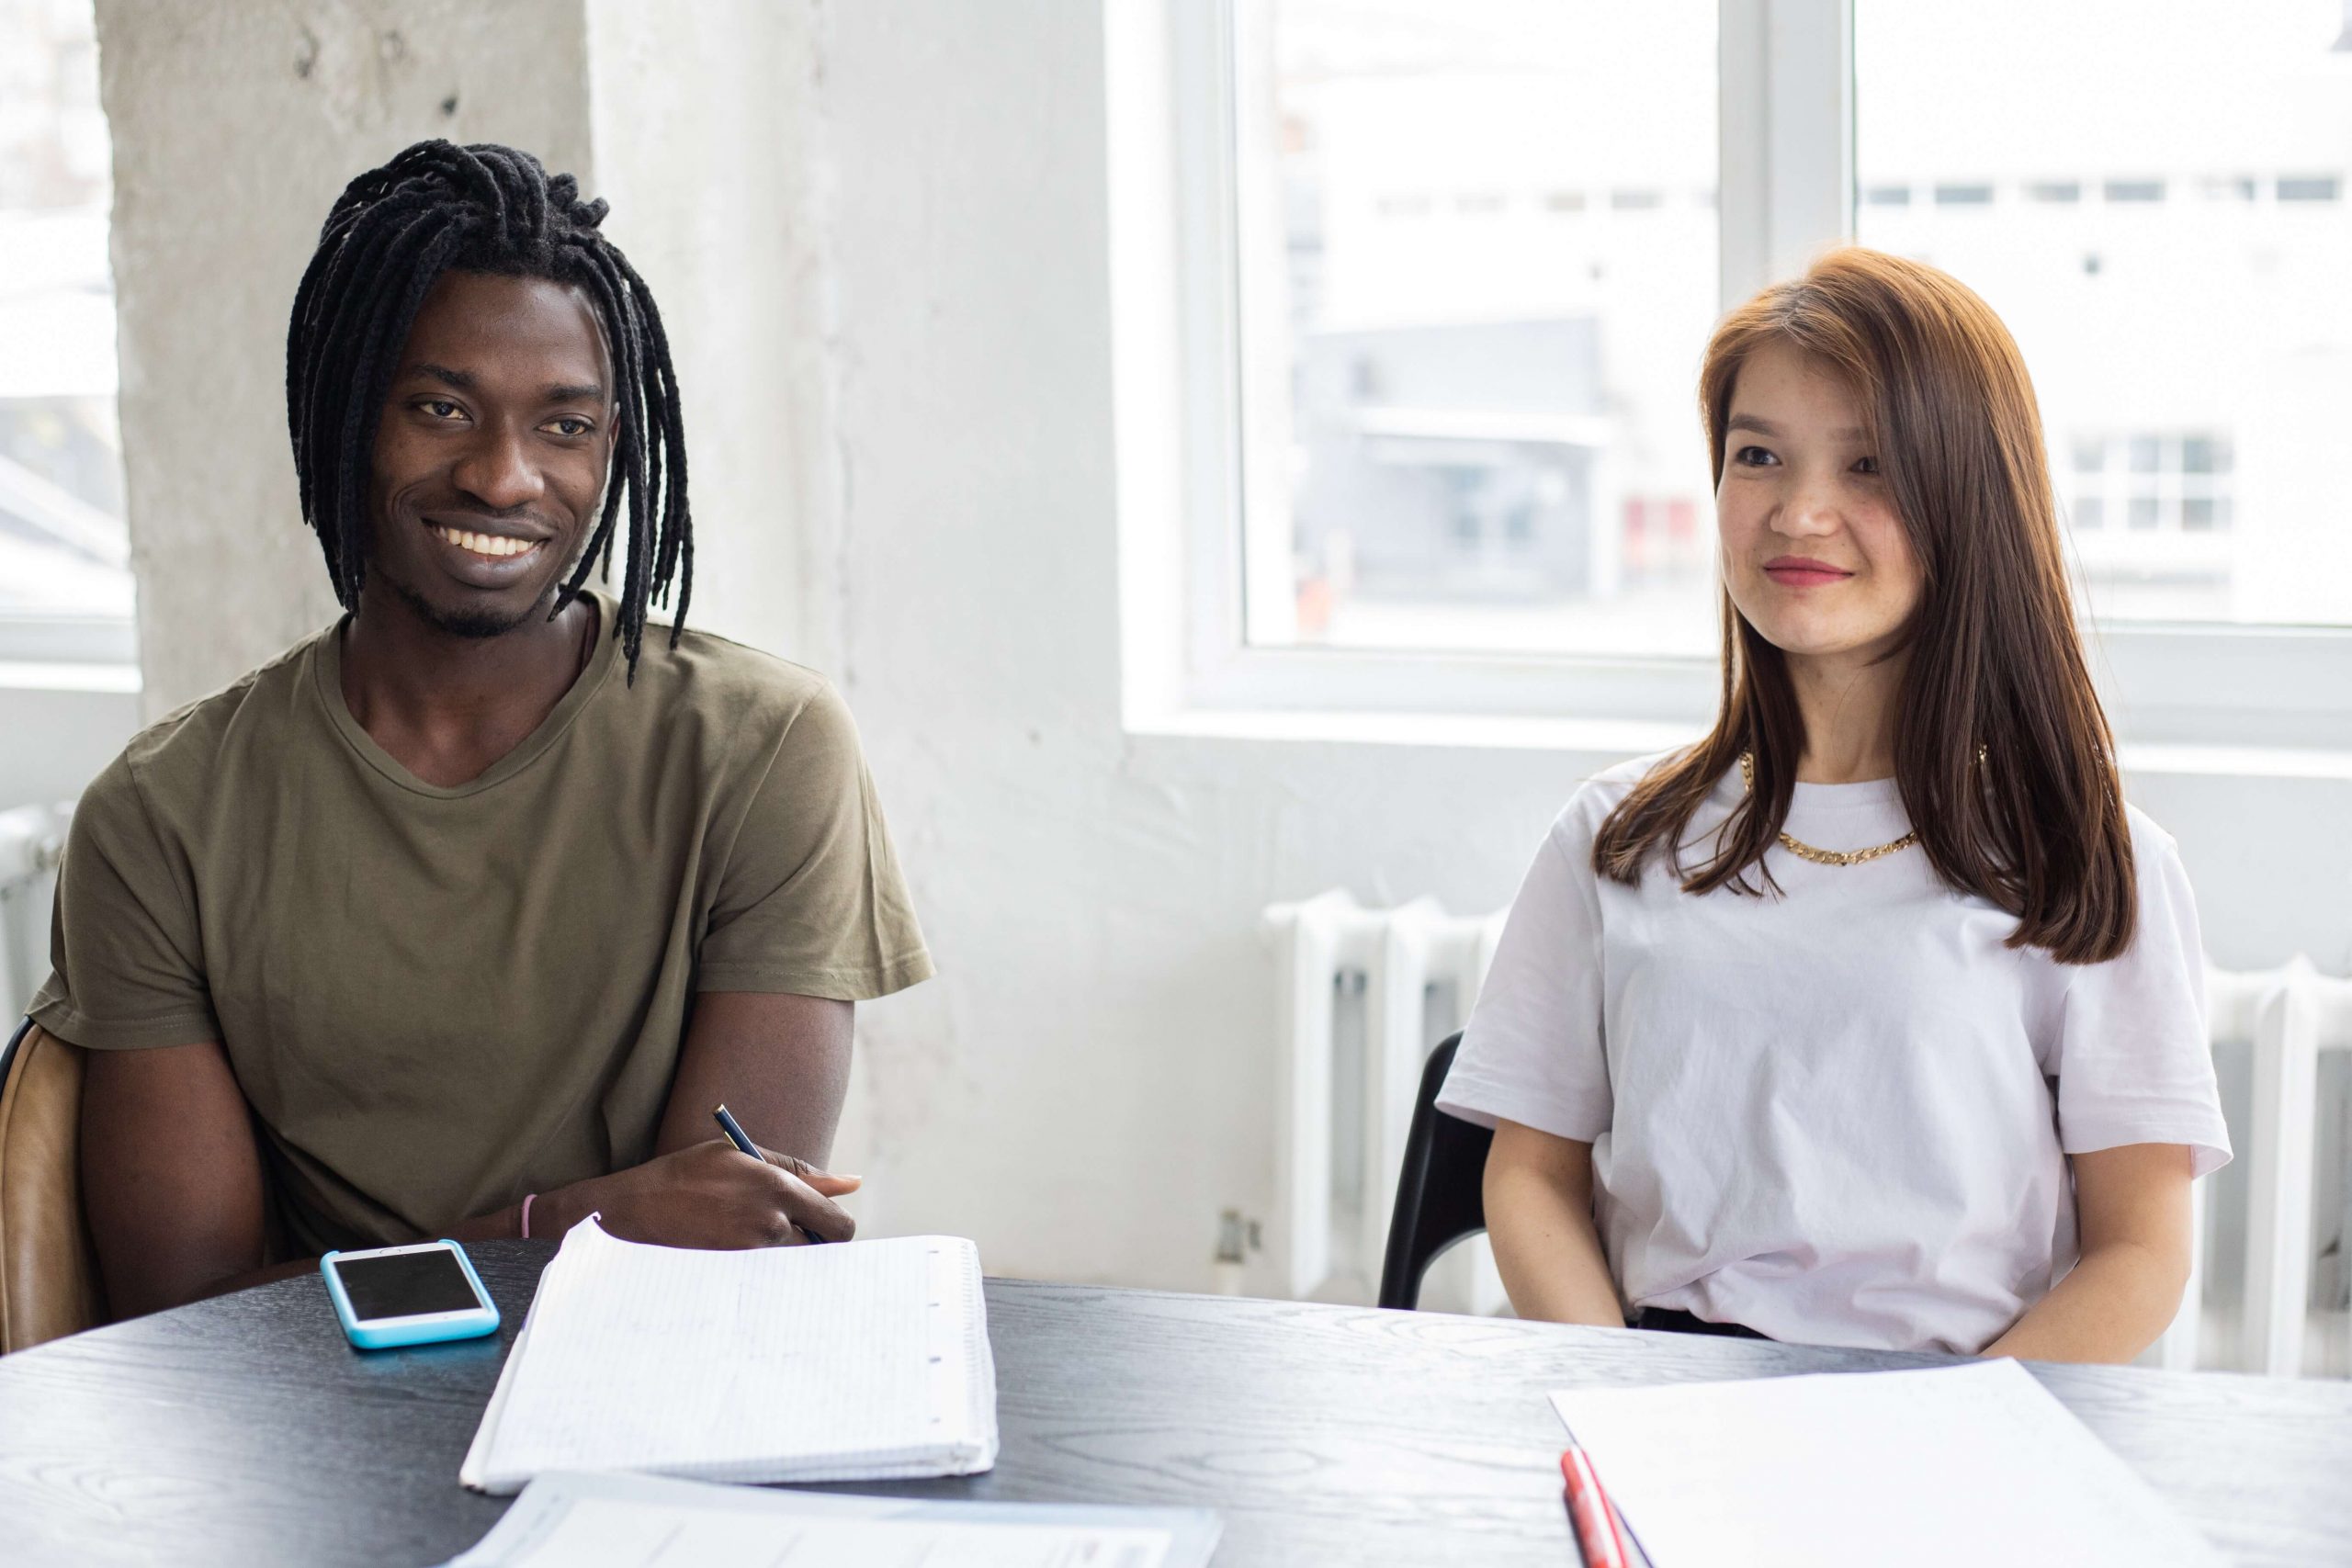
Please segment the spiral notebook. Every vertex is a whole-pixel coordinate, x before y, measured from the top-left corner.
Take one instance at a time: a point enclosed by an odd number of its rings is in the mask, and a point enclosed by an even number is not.
[[[459,1472],[468,1488],[510,1495],[541,1471],[633,1471],[703,1480],[757,1483],[967,1474],[990,1469],[998,1449],[995,1383],[976,1247],[963,1238],[927,1236],[741,1251],[687,1250],[628,1243],[608,1235],[594,1215],[572,1229],[547,1269]]]

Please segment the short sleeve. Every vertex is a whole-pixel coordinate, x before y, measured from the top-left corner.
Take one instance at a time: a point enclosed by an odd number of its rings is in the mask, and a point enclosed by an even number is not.
[[[2233,1153],[2219,1101],[2205,1024],[2203,952],[2197,912],[2184,865],[2170,837],[2141,818],[2134,832],[2138,894],[2137,924],[2132,946],[2115,960],[2075,968],[2062,1005],[2056,1053],[2060,1146],[2070,1155],[2141,1143],[2180,1144],[2192,1148],[2194,1174],[2203,1176],[2227,1163]]]
[[[43,1030],[70,1043],[90,1049],[142,1049],[217,1041],[221,1037],[207,983],[193,886],[184,853],[156,830],[129,759],[119,758],[87,788],[73,817],[59,875],[51,940],[52,974],[28,1010]]]
[[[854,1000],[884,996],[929,977],[932,968],[847,707],[829,685],[820,685],[791,719],[773,750],[727,853],[698,953],[697,990],[791,993]]]
[[[1604,1048],[1599,901],[1590,858],[1589,800],[1579,796],[1545,836],[1512,904],[1492,963],[1437,1103],[1439,1110],[1489,1129],[1503,1118],[1567,1140],[1592,1143],[1610,1128],[1613,1106]]]

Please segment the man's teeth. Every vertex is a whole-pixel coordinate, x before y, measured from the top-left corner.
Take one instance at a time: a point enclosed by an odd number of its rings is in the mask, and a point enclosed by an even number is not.
[[[518,555],[537,547],[538,541],[484,535],[436,525],[434,531],[447,540],[471,552],[493,558]]]

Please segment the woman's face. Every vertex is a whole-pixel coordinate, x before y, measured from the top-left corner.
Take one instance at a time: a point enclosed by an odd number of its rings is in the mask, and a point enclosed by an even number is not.
[[[1817,363],[1789,345],[1771,344],[1751,354],[1740,367],[1733,389],[1717,508],[1724,578],[1734,604],[1765,639],[1792,656],[1868,662],[1895,647],[1921,592],[1921,573],[1851,390]]]

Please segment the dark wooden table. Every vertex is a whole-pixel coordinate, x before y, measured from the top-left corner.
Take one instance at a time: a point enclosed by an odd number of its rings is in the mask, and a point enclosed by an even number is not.
[[[1219,1568],[1277,1563],[1575,1563],[1554,1469],[1560,1434],[1544,1394],[1566,1385],[1715,1379],[1860,1367],[1929,1365],[1943,1359],[1360,1309],[991,1280],[988,1303],[999,1374],[1002,1454],[993,1473],[970,1479],[841,1489],[982,1497],[1210,1506],[1226,1518]],[[456,1472],[551,1245],[482,1243],[470,1249],[507,1322],[499,1340],[360,1355],[347,1348],[315,1275],[280,1282],[0,1359],[0,1563],[435,1563],[478,1540],[506,1505],[461,1491]],[[2037,1365],[2034,1373],[2239,1563],[2352,1563],[2352,1384]]]

